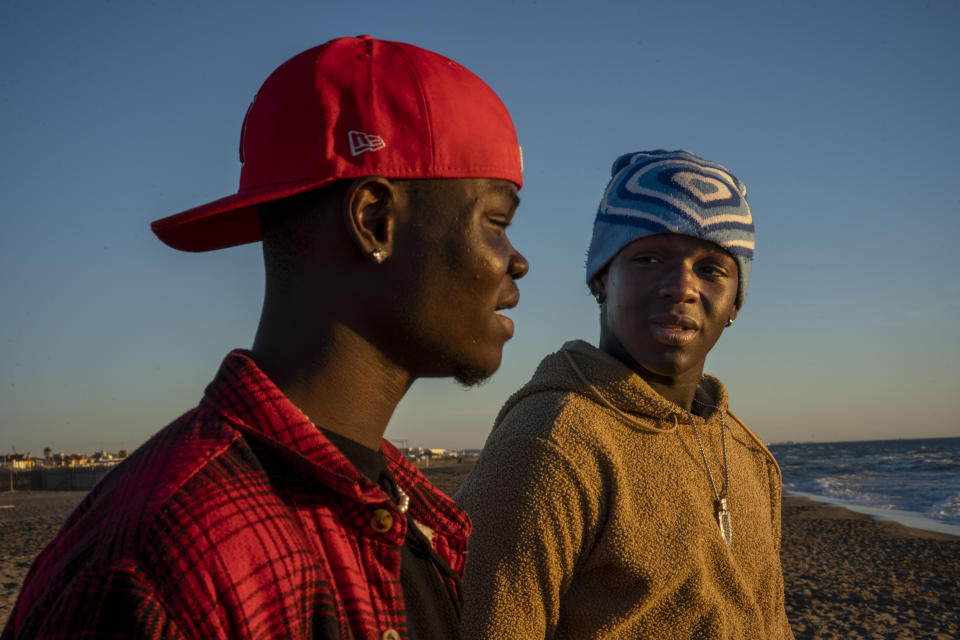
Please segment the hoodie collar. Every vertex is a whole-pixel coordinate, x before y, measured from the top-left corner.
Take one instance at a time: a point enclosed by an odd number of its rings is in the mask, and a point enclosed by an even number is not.
[[[581,340],[574,340],[564,344],[560,351],[545,358],[530,384],[542,391],[544,386],[576,392],[596,400],[594,390],[618,410],[636,418],[641,424],[654,430],[670,429],[676,425],[689,422],[686,411],[657,393],[641,376],[612,356]],[[723,386],[714,376],[702,375],[699,387],[712,400],[709,404],[717,408],[705,407],[705,418],[694,417],[709,422],[719,419],[719,412],[727,410],[728,397]],[[570,364],[569,357],[586,380],[581,379]]]

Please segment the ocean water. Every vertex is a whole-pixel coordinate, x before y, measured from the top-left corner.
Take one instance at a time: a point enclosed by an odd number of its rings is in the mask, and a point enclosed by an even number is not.
[[[960,534],[960,438],[939,438],[825,443],[776,444],[769,447],[781,467],[784,489],[794,495],[802,495],[850,507],[877,517],[901,521],[912,526]]]

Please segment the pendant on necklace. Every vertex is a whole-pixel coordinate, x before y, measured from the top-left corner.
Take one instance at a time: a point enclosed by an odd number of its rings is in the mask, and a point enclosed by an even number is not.
[[[717,518],[721,534],[727,546],[731,546],[732,542],[732,530],[730,512],[727,506],[727,498],[721,498],[717,504]]]

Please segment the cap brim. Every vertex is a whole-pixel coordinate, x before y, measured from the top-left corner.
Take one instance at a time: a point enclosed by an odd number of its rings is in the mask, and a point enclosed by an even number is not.
[[[156,221],[151,222],[151,229],[160,240],[169,246],[182,251],[201,252],[225,248],[258,241],[262,236],[256,205],[316,189],[333,182],[335,177],[292,184],[271,185],[243,191]]]

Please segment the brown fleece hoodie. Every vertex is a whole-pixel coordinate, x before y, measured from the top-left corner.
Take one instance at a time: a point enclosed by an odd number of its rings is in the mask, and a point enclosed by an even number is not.
[[[719,410],[725,410],[730,483],[728,503],[732,518],[733,544],[727,548],[715,517],[715,498],[691,425],[684,411],[652,390],[642,379],[617,360],[579,340],[544,358],[530,382],[504,404],[477,465],[454,498],[471,514],[474,524],[464,582],[463,639],[537,638],[596,639],[680,638],[774,640],[794,638],[785,615],[779,554],[781,480],[779,466],[761,441],[727,409],[727,395],[719,380],[705,375],[700,386],[716,401],[705,419],[694,416],[717,488],[722,492],[724,480]],[[607,401],[635,419],[629,421],[603,405],[570,364],[568,354],[582,374]]]

